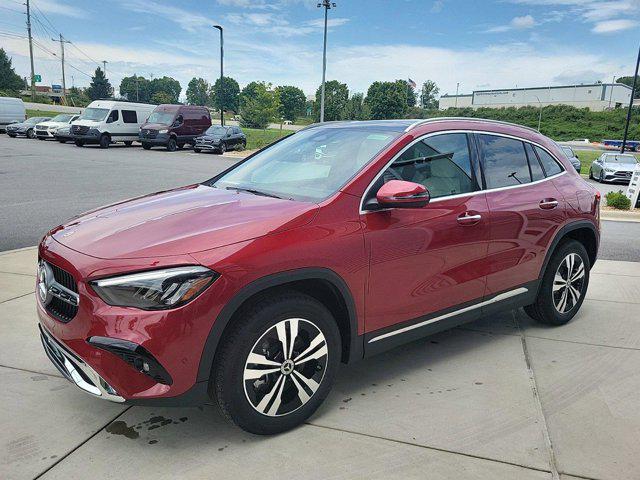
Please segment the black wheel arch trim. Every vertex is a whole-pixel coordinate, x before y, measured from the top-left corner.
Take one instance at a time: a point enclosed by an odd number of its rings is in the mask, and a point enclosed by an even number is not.
[[[559,243],[565,238],[568,233],[580,229],[587,228],[591,230],[596,240],[596,250],[593,261],[589,267],[593,267],[597,258],[598,249],[599,249],[600,238],[598,230],[592,221],[586,220],[577,220],[569,223],[560,228],[554,237],[548,249],[542,266],[539,275],[539,279],[542,279],[548,264]]]
[[[330,283],[342,297],[347,308],[349,331],[349,353],[347,361],[349,363],[363,358],[363,348],[364,336],[358,335],[358,326],[356,309],[352,294],[346,282],[336,273],[329,269],[311,267],[285,271],[259,278],[242,288],[223,308],[215,320],[205,343],[200,360],[197,379],[198,382],[209,381],[217,348],[226,328],[229,324],[233,316],[243,304],[248,299],[261,292],[271,288],[281,286],[298,281],[309,280],[322,280]]]

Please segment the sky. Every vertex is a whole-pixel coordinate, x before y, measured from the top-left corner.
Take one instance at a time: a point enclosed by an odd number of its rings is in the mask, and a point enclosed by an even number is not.
[[[347,83],[350,92],[364,92],[376,80],[412,79],[419,85],[428,78],[436,82],[442,94],[455,94],[458,82],[460,94],[484,89],[608,82],[615,76],[632,75],[640,40],[640,0],[336,0],[337,6],[329,11],[327,78]],[[73,43],[65,45],[67,86],[87,86],[99,61],[107,60],[107,75],[116,90],[123,76],[138,74],[148,78],[168,75],[180,81],[184,92],[191,77],[202,77],[213,83],[219,75],[219,32],[210,26],[217,24],[224,26],[225,74],[236,79],[242,86],[256,79],[278,85],[295,85],[312,95],[322,80],[323,11],[316,0],[108,0],[87,2],[78,0],[32,0],[35,74],[42,74],[42,85],[61,84],[60,44],[50,40],[60,33]],[[8,52],[19,75],[30,75],[24,0],[0,0],[0,46]]]

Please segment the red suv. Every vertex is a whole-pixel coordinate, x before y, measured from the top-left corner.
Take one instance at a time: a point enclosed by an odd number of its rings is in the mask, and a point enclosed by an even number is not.
[[[576,314],[584,299],[599,243],[599,193],[582,180],[553,141],[528,128],[493,121],[466,119],[434,119],[421,121],[338,122],[312,126],[263,149],[208,181],[115,204],[77,217],[50,231],[39,245],[38,308],[43,346],[52,362],[82,390],[104,399],[135,404],[198,404],[213,396],[227,417],[245,430],[261,434],[283,431],[301,423],[315,411],[328,394],[340,362],[349,363],[412,340],[498,311],[522,306],[535,320],[552,325],[565,324]]]

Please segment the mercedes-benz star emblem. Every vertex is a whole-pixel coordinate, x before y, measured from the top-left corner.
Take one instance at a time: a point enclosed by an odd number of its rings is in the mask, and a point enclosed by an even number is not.
[[[53,273],[51,269],[45,262],[41,261],[38,267],[38,280],[37,289],[39,297],[43,305],[47,305],[51,301],[52,295],[50,294],[49,287],[50,284],[53,279]]]

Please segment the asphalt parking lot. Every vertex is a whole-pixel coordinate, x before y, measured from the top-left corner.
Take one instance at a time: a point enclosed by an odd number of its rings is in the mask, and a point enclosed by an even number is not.
[[[45,355],[37,335],[34,291],[36,249],[6,250],[35,244],[44,230],[77,213],[116,200],[206,179],[238,159],[188,152],[143,151],[140,147],[116,147],[106,150],[0,137],[0,384],[0,479],[139,479],[314,478],[555,479],[640,479],[640,262],[640,223],[603,222],[603,243],[583,308],[569,325],[554,328],[537,326],[520,310],[506,312],[430,337],[341,369],[335,387],[324,405],[306,424],[286,434],[270,437],[253,436],[227,424],[212,404],[197,408],[154,408],[121,406],[90,397],[62,378]]]
[[[422,340],[341,369],[336,384],[324,405],[304,426],[274,437],[255,437],[227,424],[212,404],[197,408],[162,408],[128,407],[92,398],[63,379],[44,354],[36,332],[34,281],[35,248],[0,254],[0,410],[0,479],[161,479],[326,478],[535,479],[637,479],[640,468],[640,326],[640,263],[599,260],[594,269],[587,297],[580,312],[570,324],[556,329],[534,325],[522,311],[510,311]]]

